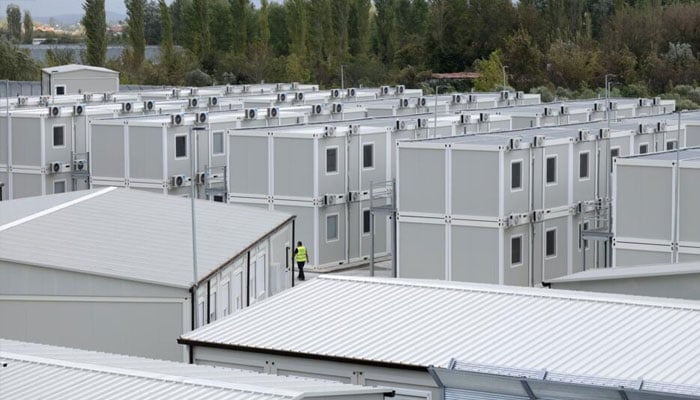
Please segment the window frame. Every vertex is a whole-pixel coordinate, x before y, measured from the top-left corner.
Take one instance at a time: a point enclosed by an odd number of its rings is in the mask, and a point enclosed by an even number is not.
[[[65,193],[68,191],[67,184],[67,179],[54,179],[52,183],[53,194],[56,194]],[[63,191],[61,192],[56,192],[56,184],[58,183],[62,183],[63,185]]]
[[[590,159],[591,151],[589,150],[579,151],[579,172],[578,177],[579,181],[587,181],[591,179],[590,168],[591,162],[590,164]],[[582,177],[581,174],[581,156],[585,154],[586,156],[586,176]]]
[[[216,285],[212,285],[212,287],[209,294],[207,315],[208,323],[211,323],[217,320],[218,314],[217,316],[218,308],[218,301],[217,290]]]
[[[524,265],[523,256],[523,250],[524,234],[516,234],[510,236],[510,268],[516,268]],[[519,239],[520,246],[519,255],[519,259],[520,259],[518,263],[513,263],[513,242],[515,239]]]
[[[55,85],[54,88],[54,96],[64,96],[67,94],[66,91],[67,88],[65,84],[61,85]],[[58,93],[58,89],[61,88],[63,89],[63,93],[61,94]]]
[[[61,149],[66,148],[66,124],[55,124],[53,125],[52,126],[52,148],[57,149]],[[62,134],[63,144],[61,145],[56,145],[55,140],[55,128],[60,128],[58,127],[62,128],[63,132]]]
[[[375,168],[375,144],[372,140],[372,142],[363,142],[361,146],[362,148],[362,169],[365,170],[374,170]],[[371,166],[365,166],[365,147],[371,147]]]
[[[225,132],[223,131],[213,131],[212,134],[212,156],[220,156],[225,155]],[[221,134],[221,152],[216,152],[215,145],[216,141],[215,139],[217,135]]]
[[[372,223],[371,212],[369,208],[363,208],[362,211],[362,236],[370,236],[371,232],[371,227]],[[369,213],[369,220],[368,224],[369,228],[366,232],[365,230],[365,223],[364,225],[365,219],[365,213]]]
[[[548,186],[556,186],[558,183],[558,155],[554,154],[556,155],[550,155],[546,156],[545,161],[545,185]],[[548,177],[549,177],[548,168],[549,161],[550,159],[554,159],[554,180],[553,182],[549,182]]]
[[[639,143],[638,150],[638,154],[648,154],[649,152],[649,142],[641,142],[643,143]],[[646,148],[646,152],[642,153],[641,149],[644,145]]]
[[[325,175],[338,175],[339,173],[340,160],[339,159],[339,145],[332,145],[330,146],[326,146],[324,152],[324,167]],[[329,150],[334,150],[336,155],[335,164],[335,171],[328,171],[328,154]]]
[[[174,137],[174,152],[175,160],[185,160],[189,158],[189,139],[187,134],[176,134]],[[182,136],[185,140],[185,155],[183,156],[178,157],[177,144],[178,138],[181,138]]]
[[[327,243],[331,243],[339,241],[339,237],[340,229],[339,224],[340,222],[339,213],[335,212],[336,213],[330,213],[326,214],[325,219],[325,242]],[[335,238],[329,238],[328,222],[330,218],[336,217],[336,227]]]
[[[511,176],[510,191],[513,192],[519,192],[524,190],[523,183],[523,168],[524,160],[522,159],[514,159],[516,160],[511,160],[511,165],[510,172]],[[513,187],[513,165],[516,164],[520,164],[519,185],[518,187],[514,188]]]
[[[609,160],[610,164],[610,171],[612,174],[614,162],[614,159],[621,156],[621,146],[615,146],[610,148],[610,156]],[[614,150],[617,150],[617,155],[614,157],[613,156],[612,154]]]
[[[665,151],[673,151],[677,149],[678,143],[678,139],[667,139],[669,140],[665,140]],[[668,148],[668,145],[671,143],[675,144],[674,145],[672,148]]]
[[[557,258],[558,254],[557,248],[558,244],[558,233],[557,235],[558,227],[553,227],[555,228],[551,228],[545,229],[545,247],[544,252],[546,261],[547,260]],[[554,250],[553,254],[549,254],[548,251],[548,236],[550,232],[554,232],[554,243],[553,250]]]
[[[220,300],[221,305],[221,309],[222,317],[226,317],[227,315],[231,314],[231,280],[229,275],[227,274],[225,278],[221,280],[220,285],[221,291],[220,289],[221,302]]]

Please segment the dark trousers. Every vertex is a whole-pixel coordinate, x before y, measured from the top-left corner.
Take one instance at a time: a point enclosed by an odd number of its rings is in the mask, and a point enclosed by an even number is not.
[[[298,279],[302,281],[306,280],[305,279],[303,268],[305,264],[305,262],[301,262],[297,261],[298,271],[299,269]]]

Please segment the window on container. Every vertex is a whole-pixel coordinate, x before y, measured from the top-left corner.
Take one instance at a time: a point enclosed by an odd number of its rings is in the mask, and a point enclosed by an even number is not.
[[[511,237],[511,266],[517,266],[522,264],[522,237],[523,236],[520,235]]]
[[[54,181],[53,184],[53,193],[62,193],[66,192],[66,182],[65,180],[62,180],[58,181]]]
[[[374,157],[374,144],[369,143],[371,144],[364,144],[363,147],[363,168],[373,168],[374,166],[373,155]]]
[[[258,297],[264,294],[266,290],[266,256],[263,252],[258,258],[256,265],[256,271],[255,269],[256,277],[256,292]]]
[[[230,313],[230,281],[225,281],[227,282],[222,283],[220,291],[221,291],[221,299],[222,315],[225,316]]]
[[[175,136],[175,157],[178,158],[186,158],[187,156],[187,136],[185,135]]]
[[[517,190],[522,189],[522,161],[513,161],[511,164],[511,190]]]
[[[222,203],[224,202],[224,198],[223,195],[214,195],[213,197],[213,201]]]
[[[582,152],[580,153],[579,154],[579,178],[581,179],[585,179],[589,178],[590,160],[590,153],[588,152]]]
[[[328,242],[338,240],[338,222],[339,218],[338,214],[333,214],[331,215],[327,215],[326,220],[326,241]]]
[[[204,298],[199,297],[198,301],[198,305],[197,310],[198,308],[197,322],[197,326],[202,326],[204,325],[205,317],[205,303]]]
[[[214,291],[210,293],[209,298],[209,322],[212,322],[216,320],[216,316],[217,300],[216,291]]]
[[[256,288],[256,265],[257,265],[256,261],[251,256],[248,280],[249,296],[249,302],[252,304],[257,297]]]
[[[55,87],[56,95],[65,95],[66,88],[65,85],[58,85]]]
[[[213,132],[212,154],[215,155],[220,155],[224,154],[224,132]]]
[[[614,159],[620,156],[620,148],[616,148],[618,147],[614,148],[611,148],[610,153],[610,170],[612,173],[613,169],[613,163]]]
[[[666,150],[672,150],[676,149],[677,145],[677,140],[673,139],[675,140],[670,140],[666,142]]]
[[[363,210],[363,234],[369,234],[371,231],[371,213],[369,209],[365,209],[367,210]]]
[[[557,231],[555,227],[554,229],[550,229],[546,231],[546,238],[545,236],[546,244],[545,243],[546,250],[546,257],[552,258],[556,257],[557,251],[556,246],[557,248]]]
[[[557,184],[557,156],[551,156],[546,158],[546,184]]]
[[[65,145],[65,126],[61,125],[58,125],[53,127],[53,147],[64,147]]]
[[[642,144],[640,144],[639,149],[639,154],[644,154],[648,153],[649,149],[649,145],[646,143]]]
[[[329,174],[338,172],[338,147],[330,147],[326,149],[326,173]]]

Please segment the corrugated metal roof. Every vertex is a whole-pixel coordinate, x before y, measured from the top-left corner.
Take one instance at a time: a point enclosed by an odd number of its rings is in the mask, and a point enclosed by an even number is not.
[[[678,275],[700,274],[700,262],[694,262],[690,263],[664,264],[624,267],[604,268],[592,269],[552,279],[547,282],[556,283],[589,281],[619,279],[628,279]]]
[[[93,191],[76,191],[46,196],[27,197],[21,199],[7,200],[0,203],[0,227],[8,223],[28,216],[49,208],[54,207],[60,204],[71,201],[83,196]]]
[[[51,213],[41,212],[19,224],[6,228],[0,227],[0,259],[28,264],[185,288],[192,285],[192,259],[190,199],[151,193],[144,191],[112,188],[98,192],[81,192],[83,196]],[[290,220],[290,214],[257,208],[198,200],[196,206],[197,226],[198,263],[200,279]],[[0,206],[0,214],[6,205],[3,201]]]
[[[9,364],[4,368],[0,368],[0,399],[95,399],[106,392],[109,398],[130,399],[274,399],[302,398],[308,396],[330,398],[336,395],[358,395],[391,392],[387,389],[352,385],[315,379],[279,376],[226,368],[203,366],[42,345],[0,339],[0,360]]]
[[[71,72],[76,71],[87,70],[99,72],[106,72],[114,74],[119,74],[119,72],[105,68],[86,65],[76,64],[68,64],[66,65],[43,68],[42,71],[48,73],[56,73]]]
[[[681,161],[688,161],[700,159],[700,147],[692,147],[679,149],[678,151],[674,150],[638,155],[627,157],[623,157],[623,159],[655,160],[670,161],[674,161],[678,158]],[[675,139],[673,136],[671,139]]]
[[[302,286],[292,289],[233,315],[182,336],[182,342],[236,348],[246,348],[366,362],[423,367],[433,366],[445,368],[453,358],[468,362],[504,367],[554,371],[558,373],[627,379],[645,379],[669,384],[700,385],[700,302],[581,292],[451,282],[323,276]]]

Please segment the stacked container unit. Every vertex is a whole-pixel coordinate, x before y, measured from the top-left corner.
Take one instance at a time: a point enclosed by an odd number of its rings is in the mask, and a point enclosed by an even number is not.
[[[633,157],[615,159],[614,188],[614,241],[613,262],[616,267],[668,263],[691,262],[700,260],[700,216],[696,210],[700,200],[700,148],[694,147],[675,151],[669,151]]]
[[[652,120],[635,120],[609,129],[602,123],[538,129],[417,141],[406,141],[398,143],[398,273],[400,277],[457,280],[516,285],[537,285],[546,280],[583,270],[583,250],[592,266],[609,266],[609,244],[582,240],[582,231],[607,227],[604,222],[584,218],[584,214],[609,203],[611,158],[636,153],[639,141],[659,142],[668,132],[639,131],[639,123],[650,125]]]
[[[391,128],[360,127],[355,125],[333,126],[311,125],[267,130],[230,130],[228,136],[229,202],[258,205],[296,215],[296,237],[308,246],[310,254],[310,266],[319,267],[341,265],[369,258],[370,245],[369,206],[369,183],[390,180],[390,174]],[[379,256],[387,253],[388,223],[378,218],[375,222],[375,254]]]

